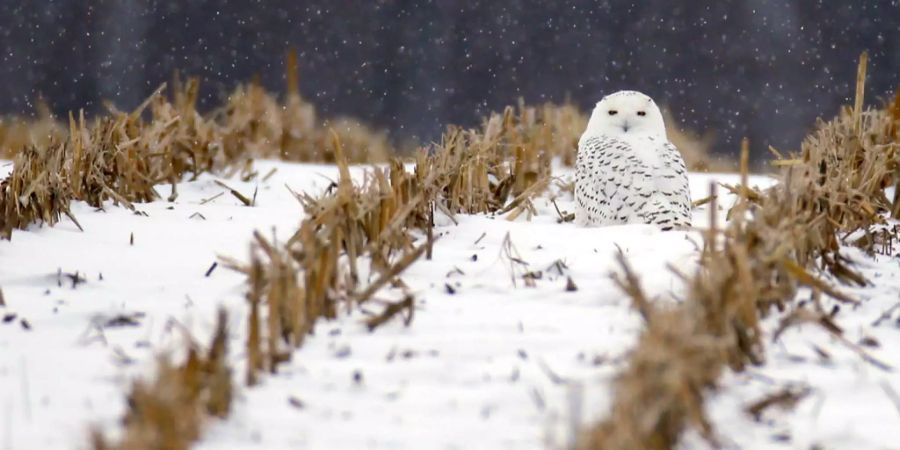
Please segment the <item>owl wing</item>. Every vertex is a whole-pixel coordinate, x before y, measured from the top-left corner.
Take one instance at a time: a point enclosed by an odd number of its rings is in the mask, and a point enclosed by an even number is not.
[[[683,158],[675,146],[669,142],[660,143],[658,152],[660,163],[655,178],[656,190],[646,213],[647,218],[653,223],[663,226],[689,226],[691,222],[691,202],[688,175]]]
[[[640,186],[652,187],[652,174],[636,156],[630,143],[606,135],[588,137],[580,141],[576,167],[576,200],[585,220],[577,219],[584,224],[599,224],[626,223],[630,221],[635,204],[640,200],[637,195]]]

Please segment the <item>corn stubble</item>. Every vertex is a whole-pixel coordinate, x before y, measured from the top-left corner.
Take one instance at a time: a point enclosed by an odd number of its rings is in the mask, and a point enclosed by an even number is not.
[[[13,170],[0,187],[0,238],[11,239],[12,231],[35,223],[56,224],[62,215],[72,217],[67,204],[79,199],[97,207],[108,200],[127,206],[160,198],[153,186],[162,183],[172,183],[174,200],[176,183],[188,176],[194,178],[204,172],[240,171],[250,177],[253,158],[276,158],[289,161],[337,163],[331,136],[337,133],[349,163],[384,163],[397,154],[386,134],[351,118],[319,119],[313,106],[299,95],[299,70],[294,52],[286,58],[287,94],[280,100],[255,82],[238,86],[219,107],[205,114],[196,109],[201,85],[195,77],[183,82],[176,76],[171,88],[163,85],[132,112],[123,112],[108,104],[108,113],[87,121],[82,113],[69,115],[67,123],[60,122],[40,103],[37,119],[0,119],[0,158],[14,160]],[[446,186],[449,210],[474,213],[498,211],[509,194],[522,197],[511,207],[514,219],[524,212],[534,213],[527,200],[543,186],[526,193],[525,188],[550,179],[551,161],[556,157],[565,167],[574,165],[578,139],[588,120],[573,104],[527,107],[521,103],[489,116],[478,131],[450,126],[436,149],[453,155],[434,168],[444,177],[453,176]],[[671,129],[691,169],[704,170],[714,166],[708,154],[710,139]]]
[[[16,164],[0,188],[0,237],[10,238],[13,230],[37,222],[53,225],[65,216],[75,220],[68,208],[72,199],[98,206],[109,200],[126,206],[159,198],[154,185],[176,182],[206,172],[234,171],[250,178],[253,157],[337,163],[341,173],[333,188],[321,195],[295,194],[307,213],[298,230],[283,242],[254,233],[248,264],[224,259],[223,264],[247,275],[249,307],[246,384],[251,385],[289,359],[321,318],[332,319],[342,310],[378,302],[375,295],[385,286],[403,287],[402,274],[415,260],[433,257],[434,214],[505,214],[508,219],[536,213],[531,201],[552,182],[551,161],[574,165],[578,139],[588,119],[572,105],[530,107],[520,104],[488,116],[477,130],[449,126],[439,142],[412,155],[413,168],[396,157],[384,134],[345,118],[323,124],[298,92],[296,58],[288,56],[288,93],[282,102],[255,83],[239,86],[221,107],[205,115],[196,109],[200,84],[194,79],[161,88],[131,113],[116,111],[92,120],[70,114],[67,128],[44,116],[39,133],[11,132],[0,123],[1,147]],[[900,98],[886,111],[847,110],[836,120],[823,124],[804,144],[801,155],[783,162],[783,184],[762,193],[743,184],[735,218],[723,230],[713,227],[702,254],[704,270],[687,280],[690,292],[685,306],[666,311],[649,304],[624,260],[625,278],[620,281],[648,323],[629,367],[618,380],[611,419],[584,434],[583,448],[672,448],[685,428],[692,425],[711,441],[716,438],[703,410],[703,396],[726,366],[737,370],[763,360],[758,320],[773,307],[786,309],[798,285],[807,285],[832,296],[849,300],[809,271],[814,262],[843,281],[864,282],[839,255],[836,232],[865,231],[857,244],[874,251],[886,236],[872,231],[884,210],[900,216],[897,198],[891,204],[879,190],[889,183],[900,183],[895,146],[900,108]],[[93,448],[186,448],[201,435],[205,418],[226,416],[231,397],[222,321],[207,355],[191,347],[183,364],[161,361],[155,380],[133,385],[123,437],[114,444],[95,433]],[[413,319],[415,301],[406,291],[400,301],[389,303],[366,323],[372,331],[400,316],[407,324]],[[710,166],[705,140],[685,133],[679,143],[692,170]],[[349,163],[383,162],[356,185],[350,178]]]
[[[403,287],[402,272],[422,257],[432,258],[434,215],[465,213],[519,214],[533,211],[530,200],[548,186],[551,159],[558,158],[565,164],[575,163],[575,145],[586,120],[572,105],[508,108],[487,118],[479,129],[448,128],[440,143],[415,152],[412,171],[404,160],[392,157],[385,137],[351,121],[336,120],[327,128],[316,125],[315,112],[298,96],[296,82],[289,83],[287,99],[282,105],[256,84],[239,87],[224,106],[205,117],[195,109],[199,86],[196,81],[175,82],[171,100],[163,95],[163,87],[135,111],[124,113],[111,109],[110,115],[90,123],[81,116],[70,118],[67,138],[44,147],[34,144],[15,155],[16,164],[2,191],[0,229],[8,239],[12,231],[38,221],[52,225],[68,212],[69,201],[82,200],[99,207],[107,199],[126,206],[159,198],[152,186],[171,182],[173,198],[177,181],[206,172],[228,171],[254,177],[249,161],[259,157],[337,163],[341,174],[330,190],[320,195],[294,194],[307,213],[299,229],[284,242],[253,233],[250,261],[246,265],[223,257],[223,264],[247,275],[249,312],[246,351],[248,356],[245,383],[254,386],[265,372],[275,372],[312,331],[317,320],[335,318],[339,311],[370,303],[383,286]],[[130,393],[124,436],[113,444],[98,432],[93,435],[92,448],[185,448],[200,436],[206,417],[226,415],[232,392],[219,378],[200,377],[198,368],[215,366],[219,372],[230,371],[222,352],[203,358],[191,347],[186,361],[178,365],[162,359],[155,380],[135,383]],[[399,317],[408,325],[414,315],[414,297],[406,291],[398,302],[389,303],[366,322],[371,331]],[[349,164],[358,162],[388,162],[372,169],[358,185],[351,180]],[[296,62],[288,58],[288,78],[296,80]],[[253,200],[225,186],[245,204]]]
[[[127,411],[123,419],[124,430],[120,439],[112,443],[97,430],[91,433],[91,447],[95,450],[181,450],[189,448],[201,435],[203,423],[207,417],[226,417],[230,411],[232,396],[232,376],[227,361],[227,345],[226,312],[219,310],[216,328],[208,349],[204,351],[191,342],[184,363],[174,364],[166,357],[160,357],[156,374],[153,380],[138,380],[134,382],[127,399]]]
[[[533,187],[549,176],[549,166],[540,165],[567,150],[564,143],[550,147],[565,132],[564,142],[574,145],[580,125],[568,122],[577,118],[574,108],[545,106],[539,109],[520,107],[518,113],[512,108],[490,117],[479,130],[449,129],[440,145],[417,152],[413,169],[409,170],[401,159],[393,159],[385,166],[373,168],[358,185],[354,184],[349,171],[350,157],[340,133],[332,132],[322,151],[337,163],[341,174],[333,187],[321,195],[295,194],[307,213],[298,230],[285,241],[279,242],[254,232],[248,265],[224,258],[223,265],[242,272],[247,276],[249,312],[246,348],[248,359],[244,382],[252,387],[265,372],[275,372],[280,364],[289,361],[293,349],[302,345],[319,319],[335,318],[339,311],[372,302],[379,289],[388,285],[402,287],[401,273],[416,261],[432,253],[434,210],[450,215],[462,212],[502,213],[513,209],[507,204],[518,199],[520,204],[540,191]],[[209,411],[173,424],[170,418],[205,410],[196,395],[190,405],[157,414],[142,413],[141,417],[152,417],[138,427],[126,425],[125,436],[118,444],[109,444],[96,434],[93,448],[182,448],[199,436],[205,416],[220,415]],[[139,411],[159,409],[152,400],[170,390],[181,393],[188,378],[177,375],[195,363],[188,362],[173,369],[170,363],[161,363],[152,395],[146,395],[147,386],[137,383],[129,397],[144,406]],[[389,304],[366,322],[371,331],[400,316],[407,325],[413,318],[415,305],[413,295],[405,292],[401,300]],[[130,412],[125,423],[133,423],[136,412]]]
[[[840,253],[841,237],[862,235],[850,243],[872,253],[879,250],[885,235],[875,232],[898,207],[897,198],[886,199],[883,189],[900,181],[900,153],[896,144],[900,138],[900,95],[885,109],[862,111],[866,56],[860,60],[856,106],[842,110],[835,120],[819,123],[817,129],[803,142],[800,153],[781,165],[780,183],[765,191],[751,190],[746,181],[746,163],[742,163],[743,185],[731,189],[741,197],[730,213],[731,219],[721,230],[711,218],[712,227],[705,239],[699,271],[685,280],[687,288],[685,303],[669,309],[654,306],[644,297],[638,279],[624,259],[620,260],[625,275],[616,280],[644,318],[647,325],[630,357],[629,364],[614,382],[614,401],[608,418],[582,433],[578,449],[673,449],[686,429],[694,429],[714,446],[719,443],[704,409],[704,398],[727,367],[736,371],[765,362],[759,321],[774,311],[800,310],[794,301],[798,286],[809,286],[817,297],[823,294],[845,303],[855,301],[823,279],[826,274],[843,283],[861,285],[867,281],[852,269]],[[830,321],[808,320],[834,332]]]
[[[262,371],[274,372],[279,364],[289,359],[292,348],[300,346],[319,318],[333,319],[339,311],[369,303],[383,286],[403,287],[402,272],[420,258],[432,256],[434,214],[481,213],[503,214],[525,208],[532,197],[543,191],[550,176],[550,161],[556,157],[574,159],[573,148],[583,122],[572,106],[531,108],[522,105],[488,117],[480,129],[449,128],[438,145],[417,151],[411,171],[401,159],[394,159],[386,166],[373,168],[357,186],[352,181],[341,137],[333,135],[327,152],[334,155],[341,175],[332,188],[318,198],[308,194],[295,194],[307,213],[298,230],[288,240],[277,244],[255,233],[249,265],[226,260],[226,265],[247,274],[250,315],[247,345],[249,359],[246,380],[249,385],[257,383]],[[366,323],[372,331],[400,315],[407,324],[412,320],[415,304],[412,295],[406,292],[400,301],[389,303]]]
[[[41,148],[47,148],[51,142],[63,140],[66,132],[65,125],[59,122],[52,114],[46,102],[39,100],[36,104],[36,112],[35,117],[0,117],[0,159],[12,159],[17,152],[31,145]]]
[[[348,145],[347,157],[350,162],[385,162],[393,151],[384,132],[374,130],[356,121],[340,118],[327,122],[319,122],[312,106],[299,95],[296,81],[290,83],[286,97],[282,102],[255,83],[237,87],[222,107],[204,115],[196,107],[200,87],[197,78],[182,82],[176,78],[168,98],[165,84],[132,112],[122,112],[109,105],[109,113],[88,121],[83,114],[70,114],[67,126],[60,125],[46,113],[38,120],[30,123],[17,120],[8,126],[0,121],[0,158],[12,158],[14,163],[12,172],[0,185],[0,238],[11,239],[12,231],[35,223],[56,224],[62,215],[72,217],[68,203],[78,199],[97,207],[110,200],[130,208],[135,203],[152,201],[160,197],[153,186],[163,183],[176,184],[186,176],[195,177],[202,173],[246,168],[254,158],[278,158],[291,161],[334,162],[334,154],[326,151],[334,132]],[[296,58],[289,57],[289,75],[296,77]]]

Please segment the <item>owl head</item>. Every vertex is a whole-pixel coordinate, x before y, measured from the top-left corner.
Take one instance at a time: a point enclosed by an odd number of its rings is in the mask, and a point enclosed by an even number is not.
[[[659,109],[653,100],[645,94],[635,91],[618,91],[605,97],[595,105],[584,135],[604,135],[613,136],[632,135],[657,136],[665,138],[666,134],[663,118]]]

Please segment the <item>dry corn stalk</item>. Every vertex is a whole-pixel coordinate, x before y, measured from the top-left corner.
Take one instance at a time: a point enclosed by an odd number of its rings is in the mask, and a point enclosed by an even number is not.
[[[53,226],[61,214],[69,215],[68,202],[79,199],[97,207],[110,200],[131,208],[133,203],[152,201],[159,197],[153,186],[162,183],[176,184],[186,176],[232,168],[245,168],[253,158],[277,158],[294,161],[335,162],[335,154],[329,151],[334,133],[340,137],[348,162],[384,162],[394,153],[385,133],[348,119],[339,118],[327,123],[317,121],[314,108],[300,96],[296,88],[296,58],[289,58],[289,93],[283,102],[256,84],[238,86],[223,107],[208,114],[201,114],[196,108],[200,84],[195,78],[183,83],[176,77],[170,99],[165,95],[166,85],[161,87],[135,110],[127,113],[110,108],[109,113],[88,121],[83,113],[71,114],[66,128],[47,114],[34,123],[16,122],[9,126],[0,121],[0,157],[14,158],[13,171],[0,186],[0,238],[10,238],[13,230],[38,221]]]
[[[624,372],[615,380],[615,395],[611,415],[582,435],[580,449],[675,449],[683,432],[690,426],[716,446],[716,436],[704,412],[703,401],[706,391],[713,387],[726,366],[736,371],[764,361],[758,322],[773,310],[788,310],[800,285],[842,301],[853,301],[814,273],[819,269],[846,283],[865,283],[864,279],[850,268],[842,256],[839,237],[862,231],[866,235],[897,207],[885,197],[883,189],[900,179],[900,157],[897,132],[900,116],[900,97],[885,110],[862,110],[866,56],[860,62],[856,107],[843,110],[836,119],[822,124],[803,142],[800,155],[790,158],[797,162],[782,166],[780,183],[763,192],[751,190],[746,183],[746,164],[742,164],[742,186],[732,191],[741,197],[727,226],[719,232],[714,220],[706,239],[699,272],[686,280],[688,290],[684,304],[663,312],[644,302],[637,279],[623,261],[627,277],[621,284],[648,322]],[[874,238],[854,243],[872,252],[877,248]]]
[[[128,396],[128,409],[124,418],[124,430],[121,437],[112,443],[98,431],[92,432],[92,449],[97,450],[160,450],[186,450],[199,438],[207,417],[225,417],[229,413],[232,397],[231,370],[227,362],[227,333],[225,312],[219,310],[216,329],[208,349],[203,351],[190,344],[185,362],[175,365],[167,358],[161,358],[154,379],[149,381],[138,380],[134,382]]]

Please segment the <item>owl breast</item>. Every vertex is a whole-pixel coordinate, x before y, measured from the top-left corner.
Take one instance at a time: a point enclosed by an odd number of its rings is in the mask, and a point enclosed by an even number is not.
[[[665,229],[690,225],[690,199],[688,182],[683,160],[675,147],[667,141],[649,136],[620,138],[602,135],[584,138],[580,143],[576,165],[576,224],[583,226],[599,226],[638,223],[653,224]]]

